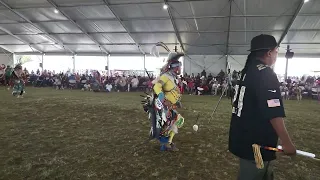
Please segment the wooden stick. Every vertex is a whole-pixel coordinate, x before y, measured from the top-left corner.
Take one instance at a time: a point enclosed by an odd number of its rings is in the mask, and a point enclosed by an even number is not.
[[[284,152],[281,146],[278,146],[278,148],[271,147],[265,146],[261,146],[257,144],[253,144],[252,146],[255,160],[256,164],[256,167],[259,169],[263,169],[264,166],[262,157],[260,148],[267,150],[278,152]],[[319,161],[320,159],[317,158],[316,159],[315,154],[299,150],[297,150],[297,154],[302,156],[311,158]]]

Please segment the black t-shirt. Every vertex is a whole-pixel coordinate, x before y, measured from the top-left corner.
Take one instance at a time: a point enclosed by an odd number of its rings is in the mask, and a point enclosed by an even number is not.
[[[239,97],[238,101],[234,103],[229,135],[229,151],[240,158],[250,160],[254,160],[254,155],[253,153],[252,144],[257,144],[265,146],[276,147],[277,145],[278,137],[271,124],[270,120],[277,117],[285,117],[284,109],[279,88],[280,84],[274,71],[269,67],[263,64],[258,60],[251,60],[254,61],[250,64],[242,82],[242,86],[240,86]],[[276,159],[275,152],[261,149],[261,153],[264,161],[270,161]],[[237,85],[234,101],[236,101],[239,85]]]

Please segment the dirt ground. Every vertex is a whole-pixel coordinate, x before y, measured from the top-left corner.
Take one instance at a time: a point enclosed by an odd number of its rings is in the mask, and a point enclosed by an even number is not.
[[[142,146],[141,143],[146,140],[149,129],[149,123],[140,103],[142,93],[97,93],[74,90],[62,90],[28,88],[24,99],[14,98],[4,87],[0,87],[0,179],[10,180],[29,179],[99,179],[109,180],[124,179],[136,180],[151,179],[174,180],[188,179],[201,180],[231,180],[236,179],[238,161],[231,153],[227,152],[228,134],[230,118],[230,100],[224,98],[214,117],[210,122],[210,115],[219,98],[211,96],[196,96],[184,95],[182,102],[184,107],[180,111],[185,118],[185,124],[174,139],[180,151],[174,153],[160,152],[158,144],[154,141]],[[299,149],[312,152],[320,156],[320,104],[315,101],[307,100],[300,102],[292,100],[284,102],[287,115],[286,121],[287,127],[296,145]],[[309,180],[320,179],[320,162],[301,157],[290,159],[280,155],[275,164],[276,180]],[[195,122],[198,113],[200,113],[199,126],[199,131],[195,134],[191,128]]]

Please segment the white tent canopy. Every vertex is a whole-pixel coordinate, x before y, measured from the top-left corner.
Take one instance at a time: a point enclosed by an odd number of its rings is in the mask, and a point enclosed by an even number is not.
[[[0,0],[0,48],[3,53],[62,55],[87,55],[104,56],[108,54],[115,55],[140,55],[149,54],[154,43],[161,41],[167,44],[172,51],[176,45],[179,51],[183,51],[191,58],[190,62],[195,70],[199,67],[196,63],[206,68],[212,64],[215,69],[219,70],[226,67],[226,59],[235,66],[241,66],[246,58],[252,37],[263,33],[273,35],[281,45],[280,52],[283,56],[287,45],[299,56],[306,57],[320,57],[320,0],[311,0],[305,4],[303,0],[180,0],[27,0]],[[185,70],[188,71],[188,61],[185,60]],[[162,9],[166,2],[168,9]]]

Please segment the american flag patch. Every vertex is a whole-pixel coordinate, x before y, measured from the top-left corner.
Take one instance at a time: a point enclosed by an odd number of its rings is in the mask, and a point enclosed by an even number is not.
[[[267,100],[268,107],[278,107],[282,104],[280,104],[280,100],[278,99],[270,99],[272,100]]]

